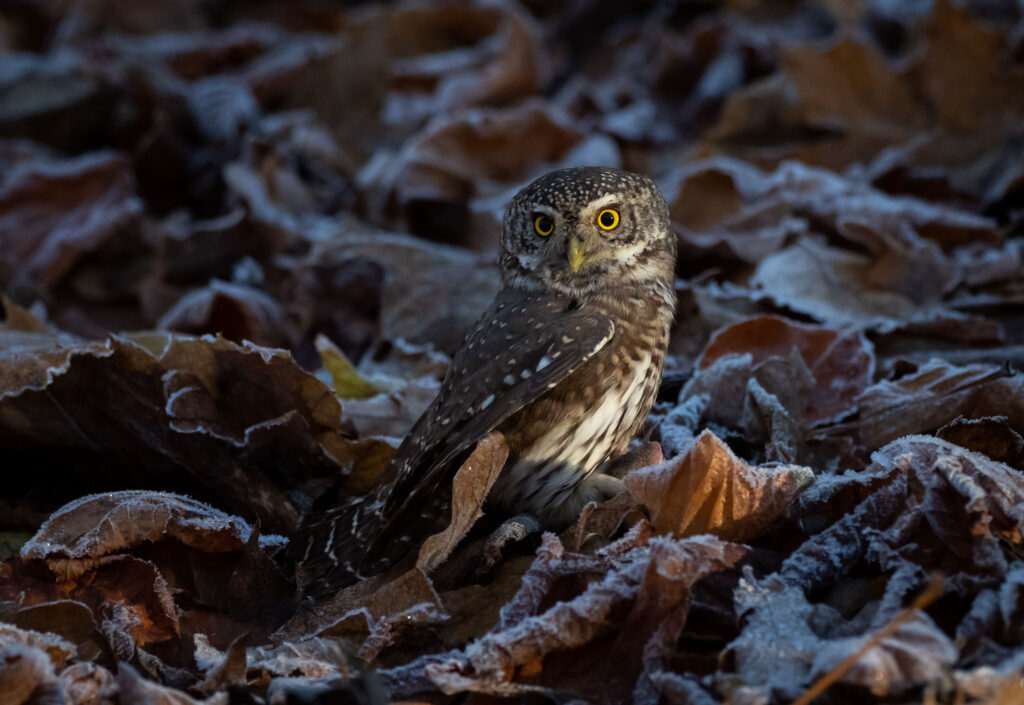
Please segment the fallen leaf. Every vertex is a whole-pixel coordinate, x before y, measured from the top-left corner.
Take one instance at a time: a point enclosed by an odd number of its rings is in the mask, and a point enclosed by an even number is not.
[[[488,493],[503,468],[509,452],[505,439],[499,432],[493,431],[477,443],[475,449],[454,475],[451,504],[451,520],[447,527],[440,533],[427,537],[420,546],[416,566],[428,574],[446,560],[476,521],[484,514],[482,509]]]
[[[905,435],[936,430],[959,417],[967,419],[1004,414],[1014,428],[1024,428],[1024,398],[1021,381],[1017,375],[1008,376],[1000,368],[989,365],[956,366],[939,360],[932,360],[913,372],[895,380],[882,380],[867,388],[856,402],[861,414],[857,425],[860,436],[868,447],[877,447]]]
[[[68,347],[56,340],[36,335],[30,348],[16,346],[6,351],[0,386],[0,438],[6,446],[55,448],[94,488],[105,490],[131,467],[132,481],[123,476],[120,486],[138,486],[138,467],[153,473],[184,470],[216,493],[232,509],[258,516],[266,527],[285,528],[299,523],[304,482],[308,493],[324,491],[323,478],[337,479],[339,464],[331,455],[333,448],[343,449],[349,441],[340,433],[340,405],[329,388],[298,367],[287,353],[210,338],[196,339],[164,335],[131,339],[114,337],[102,343],[84,343]],[[96,463],[109,468],[109,456],[99,451],[106,446],[132,460],[124,466],[97,476]],[[286,493],[272,478],[282,472],[293,478],[294,488]],[[49,501],[67,499],[56,492]]]
[[[825,246],[806,239],[797,244],[768,257],[759,264],[751,282],[758,291],[780,305],[802,312],[828,324],[891,329],[895,321],[906,322],[926,316],[919,303],[899,293],[874,288],[869,282],[872,263],[869,258],[859,254]]]
[[[100,701],[101,693],[108,692],[112,689],[115,678],[106,668],[88,661],[83,661],[71,665],[60,672],[59,676],[73,705],[90,705]]]
[[[30,604],[22,607],[10,617],[10,622],[22,629],[59,635],[77,646],[77,655],[79,659],[95,659],[101,652],[101,646],[96,638],[93,614],[87,604],[73,600],[54,600],[54,601]]]
[[[372,384],[361,377],[355,367],[338,347],[325,336],[319,334],[314,342],[321,359],[321,363],[330,375],[335,393],[341,398],[365,399],[376,395],[379,390]]]
[[[79,51],[65,45],[45,54],[27,51],[10,51],[0,74],[0,88],[8,98],[0,109],[0,132],[7,138],[19,138],[23,141],[49,145],[57,149],[74,153],[93,147],[104,140],[109,113],[113,108],[115,96],[109,85],[91,71],[85,58]]]
[[[145,542],[175,540],[205,552],[218,553],[242,549],[253,529],[243,520],[186,497],[166,493],[139,491],[124,491],[84,497],[55,512],[34,537],[22,547],[21,556],[23,560],[46,560],[61,567],[68,579],[74,578],[82,571],[90,569],[100,557],[124,552]],[[267,546],[280,541],[279,537],[264,537]]]
[[[38,292],[56,285],[85,254],[95,250],[121,230],[136,227],[141,205],[134,195],[129,165],[123,158],[112,153],[100,152],[61,162],[24,165],[6,178],[0,188],[0,232],[7,234],[0,242],[4,253],[1,261],[16,274],[7,284],[12,287],[27,287]]]
[[[536,91],[546,72],[545,54],[541,51],[540,29],[531,16],[515,7],[497,6],[443,6],[433,7],[409,5],[370,11],[363,14],[352,29],[365,31],[366,26],[378,21],[387,27],[381,41],[394,48],[398,58],[392,66],[391,90],[384,108],[385,117],[394,122],[414,122],[445,111],[475,105],[510,104]]]
[[[228,696],[226,692],[219,693],[204,700],[195,700],[180,690],[167,687],[143,678],[131,665],[123,663],[119,665],[116,677],[117,691],[119,695],[119,701],[125,705],[198,705],[202,703],[209,705],[226,705],[228,701]]]
[[[861,560],[869,559],[887,572],[908,566],[924,571],[940,571],[946,578],[947,589],[967,595],[1002,581],[1009,567],[1001,544],[1019,545],[1024,527],[1020,498],[1024,495],[1024,479],[1011,467],[933,437],[907,435],[876,452],[866,470],[818,480],[789,509],[790,516],[817,526],[816,533],[786,559],[780,573],[788,583],[808,590],[837,580]]]
[[[698,369],[705,369],[717,360],[729,354],[750,354],[755,365],[773,357],[786,359],[794,350],[800,355],[816,383],[805,403],[802,419],[808,425],[824,422],[840,416],[854,408],[856,398],[870,383],[874,375],[875,363],[873,349],[861,334],[794,323],[777,316],[763,316],[744,321],[720,330],[713,334],[697,363]]]
[[[198,335],[209,334],[219,334],[230,340],[240,343],[250,341],[259,345],[273,346],[280,343],[283,313],[278,302],[258,290],[214,280],[208,286],[185,294],[157,320],[157,328]]]
[[[643,666],[637,644],[653,644],[651,657],[656,660],[661,639],[671,640],[668,634],[685,619],[685,596],[692,585],[707,574],[728,567],[743,553],[741,548],[707,536],[678,540],[666,538],[653,539],[651,546],[635,545],[635,537],[628,536],[591,560],[552,553],[542,554],[530,572],[537,572],[536,577],[548,576],[538,584],[526,579],[515,604],[524,593],[550,589],[554,577],[594,568],[615,555],[616,568],[590,584],[575,597],[529,617],[521,613],[514,618],[508,609],[504,610],[498,628],[460,650],[426,657],[381,674],[395,695],[431,684],[446,693],[477,692],[500,695],[550,692],[569,683],[584,696],[609,701],[619,699],[616,694],[628,696]],[[614,648],[618,633],[623,635],[619,648],[629,655],[628,660],[618,659],[599,684],[591,679],[582,680],[554,665],[567,650],[583,648],[592,643]],[[657,570],[658,580],[679,581],[670,598],[683,600],[679,617],[659,635],[658,624],[647,624],[644,619],[644,602],[657,599],[658,589],[645,583],[645,576]],[[620,631],[622,618],[612,616],[632,607],[635,631]],[[551,668],[542,663],[539,670],[526,668],[540,659],[553,659]],[[540,594],[528,598],[534,605]]]
[[[941,439],[987,456],[993,460],[1004,463],[1024,473],[1024,437],[1009,424],[1007,417],[995,416],[971,419],[958,417],[938,430],[935,435]]]
[[[316,678],[339,674],[346,678],[351,677],[352,671],[348,663],[348,656],[336,639],[322,639],[314,636],[295,642],[285,642],[272,646],[260,646],[249,649],[247,653],[248,663],[248,671],[250,682],[264,684],[274,679],[293,676]]]
[[[798,466],[751,466],[740,459],[710,431],[704,431],[683,455],[661,464],[633,472],[625,478],[627,490],[650,511],[652,524],[658,532],[681,536],[710,533],[727,540],[744,541],[759,535],[783,515],[796,494],[813,480],[814,474],[809,468]]]
[[[406,236],[375,232],[367,235],[354,235],[325,244],[314,257],[322,265],[359,258],[378,263],[385,271],[385,281],[381,298],[380,335],[387,340],[403,339],[414,344],[430,343],[438,350],[449,353],[457,348],[465,334],[493,299],[498,290],[498,279],[490,257],[484,259],[463,249],[431,243]]]
[[[247,665],[247,657],[246,646],[247,636],[243,635],[233,640],[220,662],[207,669],[206,676],[195,688],[206,694],[236,686],[246,683]]]
[[[38,651],[50,664],[50,670],[63,667],[76,653],[75,645],[69,641],[54,633],[37,631],[8,624],[0,623],[0,647],[22,646],[30,649],[32,653],[25,651],[17,651],[25,655],[29,662],[35,663],[37,660],[34,654]]]
[[[1,644],[0,649],[0,693],[4,694],[4,702],[15,704],[29,703],[36,694],[40,695],[46,694],[58,700],[63,695],[61,686],[55,675],[53,665],[47,655],[38,649],[21,644]]]
[[[744,579],[736,593],[737,611],[746,618],[746,624],[740,636],[729,645],[729,650],[736,660],[736,673],[747,683],[788,698],[798,696],[816,676],[827,672],[844,658],[853,653],[883,625],[876,625],[867,633],[856,636],[837,636],[843,632],[843,620],[827,606],[810,604],[802,592],[776,577],[757,582],[748,576]],[[925,612],[917,612],[914,617],[899,626],[895,632],[861,657],[854,667],[841,676],[839,681],[868,687],[875,696],[897,694],[937,678],[957,659],[956,647]]]

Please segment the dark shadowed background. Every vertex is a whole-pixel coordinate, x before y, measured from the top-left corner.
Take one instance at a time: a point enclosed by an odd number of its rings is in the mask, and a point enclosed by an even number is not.
[[[873,637],[879,642],[818,702],[1020,702],[1024,633],[1024,275],[1024,6],[1013,0],[486,1],[377,3],[90,0],[0,0],[0,393],[0,703],[330,702],[418,698],[431,703],[493,703],[499,698],[594,702],[787,703]],[[449,557],[421,554],[421,566],[354,586],[325,605],[296,607],[295,570],[271,559],[306,515],[373,487],[399,439],[436,393],[452,350],[498,288],[494,254],[504,206],[518,188],[553,168],[605,164],[651,175],[667,196],[679,241],[678,316],[660,396],[644,434],[661,445],[626,480],[628,492],[588,512],[562,536],[516,538],[488,526],[450,536]],[[932,605],[892,622],[936,574],[945,579]],[[454,512],[470,525],[480,504],[469,469]]]

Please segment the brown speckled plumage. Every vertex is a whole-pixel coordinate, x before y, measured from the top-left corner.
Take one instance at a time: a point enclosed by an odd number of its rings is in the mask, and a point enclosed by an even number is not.
[[[624,448],[639,429],[656,397],[676,299],[672,286],[676,247],[665,201],[649,178],[613,169],[592,167],[562,170],[542,177],[516,195],[506,213],[499,257],[503,288],[456,353],[437,397],[400,446],[377,493],[339,508],[311,527],[298,558],[318,580],[313,589],[320,593],[388,568],[430,533],[449,506],[452,476],[480,438],[498,428],[509,441],[510,456],[489,497],[490,508],[504,514],[530,513],[547,527],[558,529],[570,523],[587,501],[604,499],[618,488],[619,481],[600,472],[601,465]],[[569,265],[569,238],[576,238],[586,257],[578,271]],[[598,213],[611,207],[621,218],[612,231],[597,227]],[[538,215],[548,216],[555,227],[549,236],[539,236],[533,223]]]

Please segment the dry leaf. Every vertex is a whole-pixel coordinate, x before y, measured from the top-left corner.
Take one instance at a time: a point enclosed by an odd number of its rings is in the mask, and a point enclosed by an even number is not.
[[[31,702],[35,695],[45,693],[50,697],[59,700],[62,694],[61,684],[57,681],[52,663],[45,653],[30,646],[9,643],[0,645],[0,691],[3,695],[3,702],[18,705]]]
[[[627,490],[650,511],[652,524],[658,532],[682,536],[710,533],[727,540],[744,541],[759,535],[784,514],[788,505],[799,491],[813,480],[814,474],[809,468],[798,466],[751,466],[740,459],[710,431],[704,431],[683,455],[664,463],[633,472],[625,478]]]
[[[802,357],[816,384],[806,400],[802,420],[809,425],[831,420],[851,410],[857,397],[872,380],[875,366],[873,349],[861,334],[797,324],[775,316],[763,316],[744,321],[718,331],[712,336],[696,364],[702,370],[726,355],[751,354],[754,366],[772,357],[787,358],[794,350]]]
[[[756,582],[747,576],[736,592],[737,611],[746,617],[746,625],[738,638],[728,646],[736,660],[737,674],[747,683],[788,698],[798,696],[809,683],[858,650],[863,642],[872,636],[871,632],[852,637],[836,636],[844,630],[843,620],[829,607],[809,603],[802,592],[776,577]],[[876,696],[897,694],[939,677],[956,660],[956,647],[925,612],[917,612],[911,620],[900,625],[894,633],[868,652],[840,678],[841,682],[869,687]]]
[[[123,229],[134,227],[142,205],[134,195],[128,162],[112,153],[97,153],[54,164],[27,165],[8,176],[0,187],[0,233],[6,233],[1,241],[4,264],[18,273],[13,286],[53,287],[66,275],[83,255],[96,249]]]
[[[977,418],[993,415],[1005,415],[1015,428],[1024,428],[1024,397],[1020,375],[1007,376],[1002,369],[988,365],[957,366],[938,360],[932,360],[914,372],[895,380],[883,380],[866,389],[857,401],[861,418],[857,425],[862,439],[870,447],[878,447],[896,438],[910,434],[936,430],[958,417]]]
[[[88,570],[92,559],[123,552],[145,542],[175,540],[204,552],[217,553],[241,549],[249,539],[253,529],[243,520],[186,497],[166,493],[139,491],[126,491],[84,497],[55,512],[34,537],[22,547],[21,556],[24,560],[58,561],[70,579],[83,570]],[[262,536],[265,545],[281,544],[281,537]]]
[[[452,516],[449,525],[440,533],[427,537],[420,547],[416,566],[428,574],[445,561],[473,525],[483,514],[482,508],[490,489],[503,468],[509,452],[505,439],[499,432],[493,431],[477,443],[476,447],[454,476],[451,502]]]
[[[1019,545],[1024,531],[1024,479],[1012,468],[933,437],[907,436],[887,445],[872,456],[872,464],[865,470],[819,480],[800,496],[790,509],[790,515],[820,529],[785,560],[781,573],[788,583],[808,589],[835,581],[860,561],[868,558],[889,572],[909,565],[923,571],[940,571],[946,578],[947,589],[969,594],[1002,581],[1009,567],[1001,545]],[[828,528],[820,530],[821,522],[828,521]]]

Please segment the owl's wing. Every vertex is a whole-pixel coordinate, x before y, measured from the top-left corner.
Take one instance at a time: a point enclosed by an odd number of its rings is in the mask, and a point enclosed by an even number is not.
[[[307,574],[315,579],[307,589],[309,594],[323,594],[363,576],[379,573],[403,556],[432,529],[438,515],[448,507],[451,477],[476,443],[509,417],[564,380],[606,345],[616,330],[611,319],[581,311],[566,311],[570,300],[503,290],[479,321],[452,360],[437,398],[416,422],[391,461],[377,493],[329,511],[305,529],[305,537],[298,537],[289,557],[301,562]]]
[[[360,571],[368,575],[384,569],[433,527],[437,512],[447,506],[437,501],[447,496],[452,475],[477,442],[511,416],[568,377],[610,341],[616,328],[610,318],[581,311],[566,311],[569,300],[537,296],[524,299],[522,293],[513,292],[498,297],[455,356],[438,397],[414,427],[397,452],[390,466],[397,474],[382,510],[386,522],[365,552]]]

